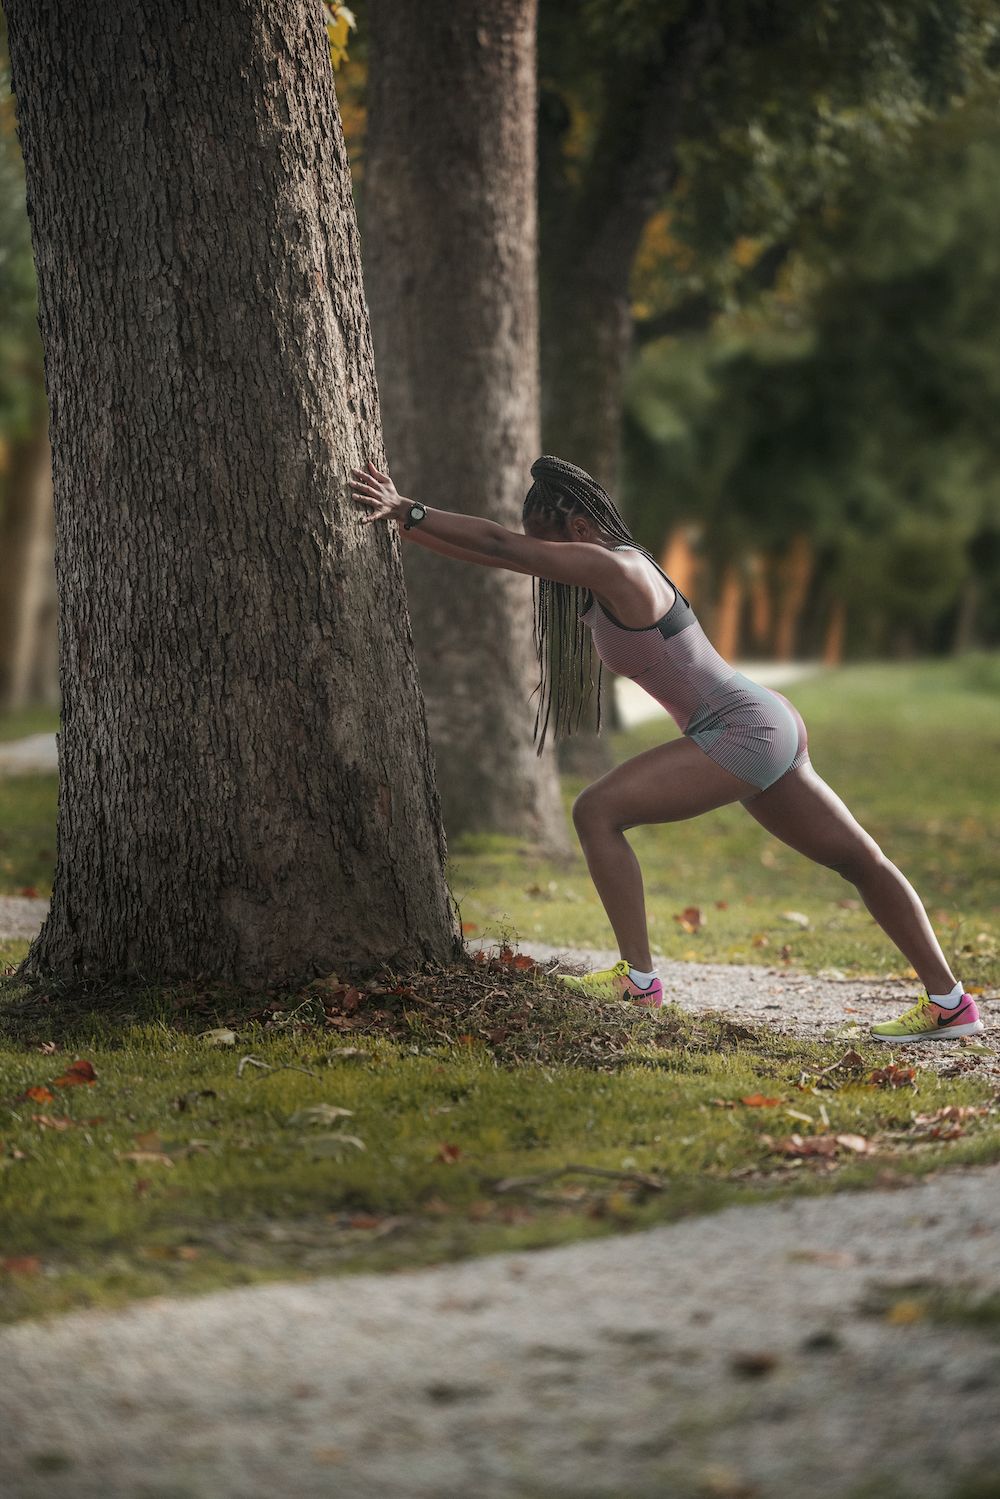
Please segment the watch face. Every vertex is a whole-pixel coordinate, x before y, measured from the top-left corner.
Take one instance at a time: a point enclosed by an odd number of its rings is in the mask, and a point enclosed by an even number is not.
[[[426,513],[425,508],[421,504],[417,503],[411,507],[410,514],[413,519],[418,520],[423,518]]]

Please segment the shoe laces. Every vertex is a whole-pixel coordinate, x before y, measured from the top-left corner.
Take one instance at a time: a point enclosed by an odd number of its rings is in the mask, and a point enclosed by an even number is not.
[[[907,1022],[914,1022],[922,1020],[930,1008],[930,999],[925,995],[921,995],[914,1005],[899,1017],[900,1023]]]

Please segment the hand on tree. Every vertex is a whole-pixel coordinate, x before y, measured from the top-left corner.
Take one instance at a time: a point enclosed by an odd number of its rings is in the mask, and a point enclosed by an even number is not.
[[[363,519],[363,524],[368,524],[378,519],[403,520],[411,502],[399,495],[390,476],[379,471],[369,458],[366,462],[367,470],[352,469],[351,487],[354,499],[373,507],[373,513]]]

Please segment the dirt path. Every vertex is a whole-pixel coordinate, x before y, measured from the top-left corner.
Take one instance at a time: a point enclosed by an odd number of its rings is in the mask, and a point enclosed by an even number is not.
[[[622,1237],[383,1276],[332,1278],[140,1303],[121,1313],[86,1312],[0,1331],[0,1492],[15,1499],[270,1499],[282,1494],[350,1499],[542,1499],[653,1499],[854,1499],[864,1482],[878,1499],[957,1499],[962,1474],[1000,1464],[998,1298],[1000,1291],[1000,1166],[938,1176],[908,1188],[741,1207]],[[992,1321],[937,1321],[925,1311],[927,1285],[961,1289],[966,1302],[993,1295]]]
[[[660,959],[657,965],[666,998],[688,1011],[715,1010],[748,1023],[771,1025],[778,1033],[816,1040],[865,1040],[871,1023],[896,1017],[917,997],[921,987],[913,981],[889,979],[854,980],[827,969],[816,975],[769,966],[704,963]],[[960,1064],[1000,1075],[1000,990],[991,990],[977,999],[988,1031],[967,1047],[959,1039],[885,1048],[887,1056],[905,1053],[908,1061],[943,1069]],[[556,947],[532,941],[524,943],[521,949],[556,971],[581,972],[609,966],[619,959],[619,951]],[[483,941],[466,943],[471,952],[477,947],[496,948],[496,942]]]

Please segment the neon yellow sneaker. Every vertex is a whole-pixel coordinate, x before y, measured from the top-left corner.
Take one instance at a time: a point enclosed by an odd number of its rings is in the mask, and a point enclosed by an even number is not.
[[[896,1042],[910,1042],[981,1034],[985,1029],[973,997],[965,993],[955,1007],[947,1008],[938,1005],[925,994],[897,1020],[873,1024],[869,1030],[873,1038]]]
[[[579,993],[592,998],[625,1000],[641,1005],[658,1008],[663,1005],[663,990],[660,978],[656,975],[645,990],[629,977],[630,966],[627,960],[621,959],[611,967],[578,976],[557,973],[553,975],[559,982]]]

